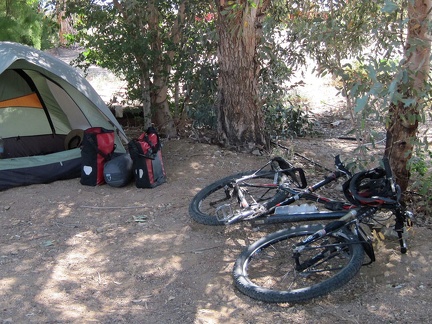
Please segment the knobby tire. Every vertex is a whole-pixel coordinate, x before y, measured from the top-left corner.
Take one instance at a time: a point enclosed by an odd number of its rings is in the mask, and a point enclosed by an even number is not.
[[[261,301],[273,303],[293,303],[307,301],[327,294],[341,287],[350,281],[357,274],[363,263],[364,249],[352,232],[345,230],[340,234],[325,236],[313,245],[321,244],[326,245],[328,250],[329,242],[338,245],[341,249],[340,253],[336,252],[330,254],[335,256],[330,258],[321,265],[300,271],[294,270],[295,264],[293,256],[293,249],[294,245],[323,227],[322,225],[303,225],[274,232],[264,237],[247,247],[236,260],[233,271],[235,285],[241,292],[250,297]],[[319,248],[307,250],[300,253],[305,255],[309,253],[316,255],[320,250]],[[338,270],[327,271],[332,266]],[[322,269],[322,272],[314,272]]]
[[[234,209],[238,209],[238,203],[235,199],[235,197],[229,201],[220,201],[220,204],[214,203],[225,196],[224,191],[224,187],[232,182],[233,180],[238,179],[244,176],[253,174],[256,170],[252,171],[247,171],[225,177],[205,187],[194,196],[189,206],[189,213],[192,219],[199,223],[206,225],[225,225],[225,223],[216,219],[216,208],[220,205],[226,203],[230,203]],[[272,174],[267,171],[263,171],[258,173],[256,178],[248,180],[248,182],[253,183],[262,180],[268,183],[273,179],[274,173]],[[262,193],[267,191],[269,189],[261,188],[251,188],[250,191],[256,191],[258,197],[258,192]],[[268,199],[274,196],[277,188],[273,188],[265,198]],[[209,200],[211,202],[210,206]]]

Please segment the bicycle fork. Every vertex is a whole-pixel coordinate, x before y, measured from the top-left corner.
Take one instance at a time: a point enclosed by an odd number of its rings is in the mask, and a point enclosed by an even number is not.
[[[397,208],[394,212],[396,217],[395,230],[398,236],[398,239],[400,246],[401,253],[404,254],[407,252],[407,246],[405,237],[404,232],[406,231],[406,227],[410,227],[412,226],[413,218],[413,213],[409,211],[403,210],[401,208]]]

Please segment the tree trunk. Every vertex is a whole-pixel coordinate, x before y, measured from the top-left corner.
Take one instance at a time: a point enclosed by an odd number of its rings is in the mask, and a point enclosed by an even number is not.
[[[6,17],[11,17],[12,13],[12,0],[6,0],[5,3],[5,13]]]
[[[168,97],[168,78],[170,73],[171,67],[164,59],[165,53],[163,51],[162,41],[159,29],[160,19],[160,15],[157,7],[154,1],[149,1],[148,4],[149,16],[149,27],[151,31],[155,36],[152,46],[154,51],[159,54],[155,59],[153,66],[153,89],[151,97],[152,121],[158,129],[160,134],[170,137],[177,136],[177,130],[169,108]]]
[[[268,147],[264,128],[265,126],[262,104],[259,98],[259,84],[258,80],[260,69],[257,53],[257,47],[259,43],[261,29],[260,20],[270,1],[250,0],[235,1],[241,6],[234,8],[231,1],[215,0],[218,8],[218,27],[219,42],[218,49],[219,73],[218,88],[219,92],[218,109],[218,136],[221,144],[243,150],[257,147]]]
[[[173,119],[170,110],[168,100],[168,87],[163,77],[160,76],[154,84],[157,90],[153,93],[151,105],[152,105],[152,120],[155,125],[158,129],[161,135],[169,137],[173,137],[177,136],[177,130]]]
[[[152,126],[151,101],[151,92],[150,94],[151,83],[148,71],[145,67],[147,66],[146,63],[142,63],[141,74],[141,98],[143,106],[143,126],[145,131],[148,127]]]
[[[136,57],[141,71],[140,81],[141,83],[141,100],[143,104],[144,128],[153,125],[156,127],[161,135],[171,137],[177,136],[177,130],[169,108],[168,97],[168,80],[171,69],[171,65],[164,60],[165,54],[163,51],[163,42],[160,30],[161,16],[155,0],[147,1],[145,10],[147,15],[147,20],[142,17],[133,14],[130,16],[125,9],[125,3],[115,0],[112,2],[127,21],[135,18],[136,24],[139,28],[138,38],[149,34],[153,35],[151,44],[150,44],[152,52],[157,54],[152,60],[145,56],[140,57]],[[184,3],[181,7],[184,13]],[[174,25],[179,29],[178,23]]]
[[[391,105],[389,111],[389,122],[387,128],[387,137],[385,155],[389,157],[396,181],[400,186],[402,191],[406,190],[409,184],[410,174],[407,164],[412,155],[415,140],[423,102],[422,98],[422,94],[425,90],[425,83],[429,74],[429,64],[431,47],[430,42],[427,37],[427,26],[431,8],[431,0],[416,0],[408,3],[408,14],[409,20],[407,38],[405,49],[405,66],[409,79],[408,84],[403,84],[399,88],[402,93],[403,99],[407,99],[412,98],[414,103],[407,105],[400,101],[396,104]]]
[[[59,43],[62,47],[63,46],[67,45],[67,39],[66,41],[65,35],[69,34],[73,32],[73,28],[71,23],[70,18],[65,16],[67,8],[67,0],[63,0],[61,1],[56,2],[56,8],[57,20],[59,27]]]

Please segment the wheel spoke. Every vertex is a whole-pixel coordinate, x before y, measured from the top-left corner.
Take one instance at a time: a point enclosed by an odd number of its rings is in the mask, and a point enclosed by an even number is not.
[[[234,277],[236,285],[240,290],[251,297],[264,301],[277,302],[288,302],[308,300],[325,294],[339,287],[347,282],[357,273],[363,263],[364,250],[360,244],[353,244],[354,240],[351,234],[340,235],[335,233],[310,243],[302,249],[296,249],[297,243],[323,226],[314,225],[309,227],[301,226],[273,233],[254,243],[245,250],[236,261],[234,269]]]
[[[255,174],[253,178],[249,178],[243,181],[238,181],[234,185],[234,181],[246,176],[254,175],[255,171],[245,172],[222,179],[202,189],[193,199],[190,205],[189,211],[192,218],[198,222],[209,225],[219,225],[224,223],[217,219],[216,212],[220,206],[224,206],[223,208],[232,210],[234,214],[239,213],[242,209],[239,204],[238,198],[236,192],[238,186],[243,193],[245,198],[249,205],[260,203],[272,198],[276,192],[278,185],[273,183],[275,173],[267,171]]]

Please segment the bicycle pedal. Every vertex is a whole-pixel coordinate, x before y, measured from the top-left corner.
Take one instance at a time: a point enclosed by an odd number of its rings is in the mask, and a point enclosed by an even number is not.
[[[229,221],[232,217],[233,213],[233,210],[230,204],[225,204],[216,208],[216,216],[217,220],[221,222],[225,222]]]
[[[406,225],[408,227],[413,227],[415,219],[414,215],[413,213],[409,211],[405,211],[405,215]]]

